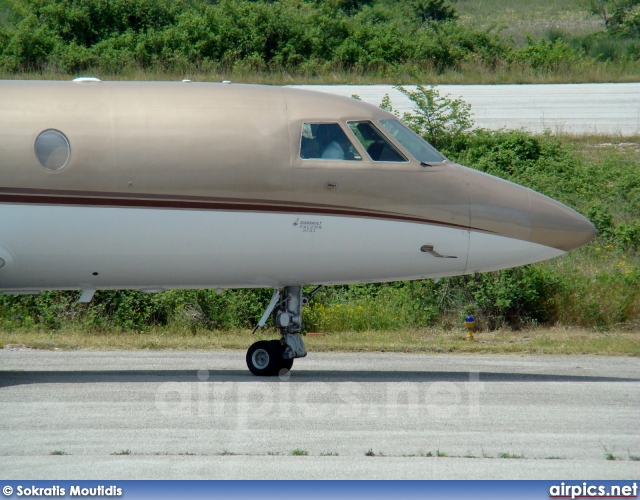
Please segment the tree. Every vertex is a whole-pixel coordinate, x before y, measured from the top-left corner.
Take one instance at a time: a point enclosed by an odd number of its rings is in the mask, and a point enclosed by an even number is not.
[[[394,87],[411,100],[415,105],[413,113],[405,113],[402,119],[409,127],[437,148],[449,145],[455,141],[473,126],[473,121],[471,117],[471,106],[461,99],[452,99],[447,95],[442,97],[434,86],[418,85],[415,91],[408,90],[401,86]],[[391,111],[390,106],[387,102],[387,111]]]
[[[589,7],[592,13],[600,16],[604,20],[606,30],[612,34],[622,36],[640,36],[640,0],[589,0]]]
[[[454,8],[444,0],[411,0],[410,4],[415,13],[423,22],[453,20],[458,18],[457,14]]]

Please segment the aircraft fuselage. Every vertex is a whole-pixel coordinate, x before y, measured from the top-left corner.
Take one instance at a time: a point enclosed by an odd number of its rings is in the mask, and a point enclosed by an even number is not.
[[[0,248],[0,290],[10,294],[55,289],[139,289],[148,291],[181,288],[280,287],[289,285],[376,282],[457,275],[513,267],[558,256],[593,239],[595,231],[591,223],[566,206],[530,190],[445,160],[423,164],[380,123],[394,116],[362,101],[297,89],[231,84],[148,82],[86,82],[1,81],[0,86]],[[337,124],[352,146],[350,160],[302,154],[302,142]],[[372,159],[374,154],[358,136],[357,124],[370,124],[384,134],[386,142],[404,160]]]

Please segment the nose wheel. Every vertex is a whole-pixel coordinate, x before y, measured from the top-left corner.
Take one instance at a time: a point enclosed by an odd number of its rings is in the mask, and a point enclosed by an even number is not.
[[[258,376],[274,376],[279,374],[282,369],[290,370],[293,365],[293,358],[287,359],[283,357],[286,348],[279,339],[270,341],[262,340],[251,345],[247,352],[246,359],[247,365],[252,374]]]

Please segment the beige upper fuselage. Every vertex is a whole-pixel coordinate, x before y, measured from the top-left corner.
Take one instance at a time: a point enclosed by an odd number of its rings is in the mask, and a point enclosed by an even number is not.
[[[297,89],[251,85],[168,82],[75,82],[1,81],[0,86],[0,203],[253,211],[279,213],[322,214],[396,220],[467,229],[531,242],[566,251],[582,245],[594,238],[593,226],[573,210],[530,190],[447,161],[424,167],[393,139],[388,137],[410,161],[406,162],[372,162],[345,122],[364,119],[374,123],[393,115],[359,100]],[[300,158],[301,127],[304,122],[339,123],[362,157],[362,161],[310,160]],[[41,167],[34,153],[34,141],[43,130],[59,130],[67,136],[72,151],[67,165],[56,172]]]

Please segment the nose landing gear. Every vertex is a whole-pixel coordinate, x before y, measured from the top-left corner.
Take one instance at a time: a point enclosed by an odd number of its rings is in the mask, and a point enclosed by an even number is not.
[[[289,286],[284,288],[282,293],[275,291],[268,308],[263,315],[256,328],[263,326],[272,311],[275,325],[280,329],[281,340],[261,341],[255,342],[247,351],[246,360],[248,368],[256,376],[271,376],[278,375],[283,369],[290,370],[295,358],[305,357],[307,354],[301,334],[303,327],[301,310],[308,302],[310,297],[302,296],[302,286]],[[318,287],[311,295],[317,291]]]

